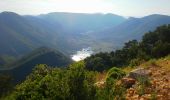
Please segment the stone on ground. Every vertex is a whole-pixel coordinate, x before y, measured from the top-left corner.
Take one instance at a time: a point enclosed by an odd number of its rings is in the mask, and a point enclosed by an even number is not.
[[[128,76],[129,77],[137,80],[139,78],[146,78],[150,76],[151,75],[151,71],[147,70],[143,68],[138,68],[140,69],[136,69],[130,72]]]

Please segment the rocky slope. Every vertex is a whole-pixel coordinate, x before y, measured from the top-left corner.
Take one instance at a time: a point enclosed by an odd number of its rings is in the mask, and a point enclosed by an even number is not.
[[[126,76],[116,82],[117,86],[124,86],[126,89],[125,96],[126,100],[170,100],[170,56],[167,56],[167,57],[159,59],[153,59],[149,61],[144,63],[137,67],[126,67],[121,69],[127,73],[127,76]],[[97,82],[94,84],[98,87],[101,88],[105,87],[106,83],[106,72],[102,73],[99,73],[97,76]]]
[[[129,100],[170,100],[170,57],[165,57],[167,58],[163,58],[156,61],[157,60],[153,60],[139,66],[144,68],[150,72],[150,76],[147,77],[147,79],[145,78],[147,82],[141,83],[141,81],[137,81],[131,88],[127,89],[126,99]]]

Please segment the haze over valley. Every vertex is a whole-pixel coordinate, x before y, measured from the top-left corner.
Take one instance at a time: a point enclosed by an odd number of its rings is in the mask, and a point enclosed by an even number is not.
[[[13,12],[2,12],[0,15],[0,35],[1,33],[0,42],[0,46],[4,48],[0,50],[0,56],[3,60],[2,62],[8,61],[12,61],[16,58],[19,58],[30,52],[35,49],[43,46],[55,49],[60,51],[70,56],[83,48],[91,47],[95,53],[105,51],[107,52],[121,48],[124,42],[127,42],[128,40],[135,39],[140,40],[145,32],[153,31],[157,27],[161,25],[170,23],[170,16],[156,14],[145,16],[141,18],[125,18],[125,17],[113,14],[99,14],[101,13],[96,14],[72,13],[57,12],[53,13],[43,14],[36,16],[27,15],[23,16]],[[8,38],[8,41],[5,39]]]
[[[170,94],[170,73],[170,8],[168,0],[95,0],[15,0],[1,0],[0,3],[0,100],[83,100],[169,100]]]

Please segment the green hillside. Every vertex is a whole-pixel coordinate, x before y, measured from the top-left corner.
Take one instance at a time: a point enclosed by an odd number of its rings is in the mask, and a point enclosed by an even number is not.
[[[103,71],[108,69],[113,66],[117,66],[121,67],[129,65],[129,64],[133,66],[133,65],[137,65],[143,62],[153,58],[158,58],[163,57],[169,54],[170,52],[170,25],[162,25],[164,26],[157,27],[154,31],[146,33],[145,34],[142,38],[142,40],[138,42],[137,40],[131,40],[125,43],[123,47],[120,49],[113,51],[109,53],[99,53],[85,59],[85,62],[87,69],[92,70]]]
[[[3,83],[10,83],[10,78],[2,76],[0,77],[5,80],[2,81],[2,86],[7,87],[0,90],[4,93],[8,93],[1,99],[10,100],[20,100],[35,99],[66,100],[108,100],[113,99],[120,100],[131,99],[138,100],[139,98],[143,99],[147,98],[149,100],[168,100],[169,96],[169,84],[170,70],[169,66],[170,60],[168,55],[170,54],[170,25],[165,25],[158,27],[155,31],[146,33],[140,42],[133,40],[127,42],[123,48],[109,53],[99,53],[92,56],[82,61],[76,63],[70,64],[66,69],[60,68],[51,68],[50,66],[42,64],[38,65],[33,69],[31,74],[28,75],[27,79],[20,84],[16,86],[14,90],[10,93],[2,91],[10,91],[9,86]],[[24,71],[30,71],[31,66],[27,66],[27,68],[21,67],[14,68],[14,72],[20,77],[26,73],[18,69],[24,68]],[[134,73],[134,71],[130,71],[133,69],[137,70],[137,68],[145,68],[139,70],[145,70],[145,72],[135,73],[136,77],[134,78],[129,73]],[[42,48],[43,52],[50,51],[45,48]],[[51,56],[53,58],[54,53],[53,52]],[[44,58],[42,55],[39,57]],[[49,58],[47,55],[45,58]],[[136,75],[139,74],[139,76]]]
[[[35,48],[42,43],[37,39],[35,39],[35,37],[37,33],[31,25],[22,17],[14,13],[10,12],[4,12],[0,14],[0,36],[1,34],[0,41],[1,39],[0,46],[4,48],[2,49],[0,49],[0,54],[3,55],[9,55],[16,56],[25,54],[29,52]],[[33,35],[34,33],[34,36],[31,36],[31,34]],[[35,40],[37,41],[32,41]]]
[[[68,57],[63,54],[62,53],[55,50],[50,49],[45,47],[40,47],[42,48],[39,48],[35,50],[29,54],[23,57],[18,60],[15,61],[4,66],[4,68],[1,68],[0,71],[3,73],[7,73],[12,74],[12,78],[13,77],[15,82],[17,82],[21,81],[26,78],[26,77],[30,72],[31,74],[31,72],[34,67],[35,66],[39,64],[46,64],[52,67],[62,67],[62,68],[67,66],[68,64],[72,63],[72,60]]]

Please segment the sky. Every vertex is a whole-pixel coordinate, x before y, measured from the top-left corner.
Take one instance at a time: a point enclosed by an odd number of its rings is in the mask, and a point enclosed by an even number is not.
[[[110,13],[117,14],[123,16],[129,17],[130,16],[136,17],[140,17],[152,14],[159,14],[170,15],[170,0],[0,0],[0,12],[7,11],[15,12],[22,15],[35,15],[44,14],[52,12],[65,12],[84,13]]]

